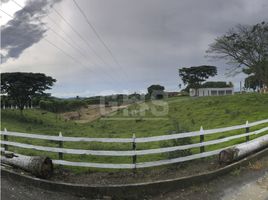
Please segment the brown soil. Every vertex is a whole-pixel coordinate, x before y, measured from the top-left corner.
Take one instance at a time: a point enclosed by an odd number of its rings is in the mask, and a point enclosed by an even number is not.
[[[60,115],[66,120],[70,120],[74,121],[78,123],[86,123],[94,121],[104,116],[110,115],[110,114],[127,107],[127,105],[118,106],[110,107],[106,107],[102,105],[91,105],[86,108],[82,108],[79,110],[70,112],[66,112]]]
[[[154,200],[202,200],[200,199],[209,200],[223,199],[225,200],[242,199],[240,200],[249,199],[262,200],[267,199],[268,196],[261,196],[261,193],[266,190],[267,192],[268,168],[268,156],[264,156],[263,158],[258,159],[258,161],[252,162],[248,165],[244,167],[239,167],[230,173],[205,183],[194,185],[190,187],[185,187],[162,193],[157,193],[153,196],[145,194],[143,199]],[[122,172],[118,173],[90,173],[75,175],[80,178],[73,178],[74,174],[72,174],[67,171],[57,170],[54,179],[60,181],[64,181],[66,180],[78,183],[100,183],[103,177],[109,184],[116,180],[116,183],[122,183],[121,179],[127,180],[127,178],[123,176],[129,176],[128,181],[136,179],[143,182],[147,180],[156,180],[161,177],[164,180],[170,178],[176,178],[178,175],[183,176],[191,174],[202,173],[220,167],[217,163],[212,160],[200,160],[202,161],[191,162],[187,165],[167,167],[153,171],[149,170],[143,172],[138,172],[135,176],[131,173]],[[9,181],[4,179],[0,179],[4,182],[1,189],[3,198],[8,199],[21,199],[25,200],[42,199],[71,199],[75,200],[88,199],[87,197],[78,197],[61,193],[43,190],[36,187],[32,188],[25,184],[16,184],[15,180]],[[239,195],[244,195],[245,191],[251,192],[247,198],[239,198]],[[17,169],[12,169],[25,175],[27,173]],[[99,200],[103,199],[113,199],[112,197],[106,196],[103,198],[98,198]],[[254,196],[252,189],[256,189],[258,193]],[[1,166],[5,168],[12,168],[5,166]],[[92,181],[88,179],[92,177]],[[260,187],[255,187],[256,184]],[[16,196],[19,198],[14,198]]]
[[[153,181],[172,179],[182,177],[199,174],[211,171],[219,168],[220,166],[215,157],[214,159],[194,161],[183,164],[179,164],[160,167],[154,168],[141,169],[134,171],[127,171],[105,172],[89,172],[77,174],[70,172],[70,171],[57,168],[52,179],[56,181],[62,181],[71,183],[103,185],[112,184],[140,183]]]

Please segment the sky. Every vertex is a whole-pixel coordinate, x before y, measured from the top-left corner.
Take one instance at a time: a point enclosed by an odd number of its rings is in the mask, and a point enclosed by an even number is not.
[[[1,19],[1,72],[42,72],[58,80],[49,92],[58,97],[88,96],[121,93],[145,92],[149,85],[158,84],[165,86],[167,91],[179,91],[178,85],[182,83],[178,74],[178,68],[203,65],[213,65],[218,67],[218,75],[209,80],[216,81],[232,81],[237,91],[240,81],[244,80],[244,75],[240,74],[234,77],[226,76],[228,65],[226,61],[212,60],[206,57],[206,51],[211,43],[230,29],[238,24],[251,25],[268,20],[268,0],[134,0],[27,0],[1,0],[1,9],[0,13]]]

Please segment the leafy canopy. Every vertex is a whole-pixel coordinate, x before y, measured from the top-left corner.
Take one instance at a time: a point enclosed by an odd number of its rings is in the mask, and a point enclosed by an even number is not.
[[[210,77],[217,75],[217,69],[215,66],[211,66],[203,65],[201,66],[197,66],[186,68],[179,69],[179,75],[181,78],[184,84],[187,85],[187,89],[192,88],[198,88],[201,84],[201,83],[205,81]]]
[[[254,75],[256,79],[268,85],[268,22],[262,22],[255,25],[247,26],[249,25],[238,25],[234,28],[230,29],[226,34],[220,37],[216,38],[215,42],[210,45],[207,51],[208,55],[213,58],[220,59],[225,59],[232,66],[229,70],[229,74],[234,74],[242,72],[246,73],[248,75]]]
[[[226,88],[233,87],[233,83],[232,82],[226,83],[228,82],[217,81],[219,82],[214,82],[210,81],[212,82],[204,82],[206,83],[202,84],[202,88]]]
[[[147,88],[149,97],[157,99],[161,99],[164,98],[164,93],[165,87],[160,85],[151,85],[151,86]]]
[[[245,80],[244,88],[245,87],[247,89],[253,89],[253,91],[257,91],[255,90],[259,87],[262,87],[262,83],[259,81],[255,75],[250,75],[252,76],[248,76]]]
[[[7,95],[10,99],[14,100],[17,105],[20,108],[21,112],[26,104],[34,97],[47,95],[49,95],[45,93],[45,91],[51,88],[56,80],[51,77],[41,73],[29,73],[16,72],[12,73],[2,73],[1,76],[1,94],[3,94]]]

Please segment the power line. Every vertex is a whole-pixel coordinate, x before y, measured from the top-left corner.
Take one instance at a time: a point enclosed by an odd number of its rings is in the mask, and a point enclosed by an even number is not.
[[[98,54],[90,44],[71,24],[66,20],[64,16],[59,13],[53,6],[52,8],[59,17],[62,18],[63,21],[71,28],[73,32],[77,34],[80,39],[85,42],[86,45],[87,43],[87,47],[88,45],[90,49],[95,55],[96,56],[105,64],[107,65],[106,61],[101,57]]]
[[[77,47],[73,45],[67,40],[53,29],[52,28],[47,26],[46,24],[45,27],[46,25],[48,29],[49,30],[50,30],[56,35],[61,38],[64,42],[73,48],[77,50],[80,54],[81,55],[85,57],[86,58],[87,58],[86,55],[83,54]],[[22,6],[14,0],[11,1],[21,8],[23,8],[23,6]],[[39,19],[36,19],[41,23],[43,22]]]
[[[45,38],[43,38],[44,40],[59,50],[68,57],[72,59],[76,62],[81,63],[77,60],[72,56],[67,53],[59,47],[47,39]],[[1,8],[0,11],[1,11],[7,15],[8,16],[12,18],[13,19],[15,18],[3,10]]]
[[[92,72],[94,72],[93,70],[89,68],[77,59],[62,49],[56,45],[52,42],[47,39],[48,38],[43,38],[45,41],[60,51],[67,57],[71,59],[75,62],[79,64]]]
[[[63,36],[58,33],[53,28],[49,27],[46,25],[50,31],[51,31],[56,35],[59,37],[66,43],[70,46],[78,51],[80,55],[81,55],[86,58],[87,58],[87,57],[84,53],[80,51],[80,49],[72,44],[63,37],[65,36]],[[16,4],[18,6],[23,9],[23,6],[18,3],[16,2],[18,1],[12,0],[12,2]],[[55,24],[56,24],[54,20],[49,16],[46,16]],[[75,42],[71,37],[67,36],[70,41],[71,39],[74,44]],[[38,21],[42,23],[43,22],[39,19],[37,19]],[[65,31],[63,29],[62,31],[67,35]]]
[[[121,71],[123,71],[124,74],[127,75],[122,68],[120,64],[112,52],[112,51],[105,42],[102,38],[101,36],[96,29],[93,24],[92,24],[83,10],[76,1],[77,0],[73,0],[74,3],[78,9],[85,19],[85,20],[89,26],[93,31],[97,37],[98,39],[102,44],[108,52],[116,64],[120,67]]]
[[[1,8],[0,11],[1,11],[5,14],[11,18],[12,18],[14,17],[3,10]]]
[[[22,6],[14,0],[10,0],[18,6],[22,8],[24,7]]]
[[[88,57],[84,54],[84,53],[80,51],[80,49],[75,46],[69,42],[69,41],[64,38],[65,37],[56,32],[53,28],[47,26],[46,24],[44,25],[48,27],[47,28],[51,31],[56,35],[59,37],[67,44],[78,51],[80,55],[81,55],[86,58]],[[14,0],[11,1],[13,2],[21,8],[23,8],[23,6],[22,6]],[[67,37],[71,40],[72,40],[73,44],[75,42],[69,37]],[[37,19],[38,21],[42,23],[43,22],[39,19]],[[48,16],[51,20],[53,18],[51,18]],[[53,20],[52,20],[53,22],[55,21]]]
[[[80,55],[81,55],[86,58],[88,57],[79,50],[81,49],[79,49],[75,46],[72,44],[61,35],[54,30],[53,28],[49,27],[45,24],[45,25],[48,29],[49,30],[53,32],[53,33],[59,37],[67,44],[78,51]],[[23,8],[23,6],[22,6],[14,0],[11,1],[21,8]],[[36,19],[41,23],[43,23],[40,19]]]
[[[101,37],[99,33],[97,31],[93,25],[89,20],[85,13],[84,12],[75,0],[73,0],[74,3],[80,12],[84,17],[87,23],[93,31],[99,40],[103,45],[106,49],[117,64],[119,64],[117,60],[110,49]]]
[[[88,41],[84,38],[68,20],[66,20],[66,18],[53,7],[52,8],[59,17],[65,22],[78,37],[87,45],[97,58],[98,57],[105,65],[109,65],[94,49]]]
[[[61,35],[56,31],[50,27],[47,26],[49,30],[50,30],[56,35],[60,38],[67,44],[78,51],[80,55],[81,55],[85,58],[88,59],[86,55],[81,51],[80,50],[79,48],[75,46],[67,40]],[[105,70],[101,70],[106,76],[110,78],[114,81],[116,81],[116,79],[115,78],[110,76],[110,74],[108,74]],[[23,8],[23,6],[22,6],[14,0],[11,1],[13,2],[21,8]],[[49,43],[55,47],[55,44],[52,43],[48,41]],[[71,56],[69,54],[66,56],[70,57],[74,57],[73,58],[75,57]],[[42,22],[39,18],[38,21],[42,23]],[[56,48],[60,50],[57,46]],[[67,54],[65,53],[64,53],[65,55]],[[79,63],[81,63],[80,60]],[[76,58],[75,60],[77,60]]]
[[[93,70],[87,67],[81,62],[77,59],[65,51],[61,48],[56,45],[52,42],[46,38],[43,38],[44,40],[55,48],[62,52],[64,55],[70,59],[71,59],[75,62],[88,69],[91,71]],[[0,10],[1,11],[7,15],[8,16],[12,18],[13,19],[15,18],[9,14],[1,9]]]
[[[47,26],[49,30],[50,30],[59,37],[66,43],[73,48],[77,50],[80,54],[81,55],[86,58],[88,57],[83,53],[75,46],[73,45],[65,39],[65,38],[52,28]],[[18,1],[12,0],[11,1],[21,8],[23,9],[23,6],[18,3],[16,2]],[[56,24],[54,20],[49,16],[46,16],[55,24]],[[72,40],[73,44],[75,42],[71,39],[73,38],[71,38],[67,36],[70,40]],[[42,20],[38,19],[39,22],[42,22],[40,21]],[[65,31],[64,33],[66,34]]]
[[[87,56],[83,53],[75,46],[74,46],[62,36],[59,34],[54,30],[50,28],[51,31],[59,37],[66,43],[70,46],[76,49],[81,55],[87,59]],[[114,81],[116,81],[116,79],[114,79],[114,78],[109,75],[111,74],[109,74],[104,70],[101,69],[101,70],[106,76],[110,78]]]
[[[47,16],[50,20],[50,21],[56,25],[57,27],[58,25],[58,27],[68,38],[70,40],[74,43],[76,42],[63,30],[65,29],[62,29],[60,25],[58,23],[57,24],[55,20],[52,19],[54,18],[51,18],[48,14]],[[18,1],[12,0],[11,1],[21,8],[23,9],[23,6],[18,3],[16,2]],[[51,28],[50,29],[51,31]]]
[[[74,57],[66,52],[62,49],[56,45],[52,42],[45,38],[42,38],[51,45],[58,49],[60,51],[65,55],[73,60],[78,63],[82,65],[83,66],[84,66],[83,63],[82,63]],[[90,68],[89,70],[91,70]]]

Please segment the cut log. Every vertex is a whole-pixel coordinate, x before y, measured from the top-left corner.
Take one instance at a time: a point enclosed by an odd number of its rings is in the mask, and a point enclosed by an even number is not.
[[[234,147],[221,151],[219,155],[219,163],[222,164],[228,164],[238,160],[250,154],[260,150],[268,147],[268,135],[264,135],[266,136],[263,136],[248,142],[240,144]]]
[[[39,156],[30,156],[18,155],[11,152],[3,152],[1,156],[1,162],[5,164],[20,168],[24,170],[29,172],[34,175],[41,178],[48,178],[52,176],[53,170],[53,165],[52,161],[49,157]]]

